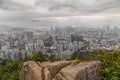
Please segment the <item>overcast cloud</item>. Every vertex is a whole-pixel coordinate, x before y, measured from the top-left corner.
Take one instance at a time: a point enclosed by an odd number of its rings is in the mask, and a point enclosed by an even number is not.
[[[69,18],[79,16],[79,18],[97,18],[97,19],[101,17],[102,18],[106,17],[120,16],[120,0],[0,0],[0,21],[13,20],[13,21],[18,20],[22,21],[27,20],[41,19],[54,18],[61,19],[60,17],[64,18],[68,18],[69,15]]]

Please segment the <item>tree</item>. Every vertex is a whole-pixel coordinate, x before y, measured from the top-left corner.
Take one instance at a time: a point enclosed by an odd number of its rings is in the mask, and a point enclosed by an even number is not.
[[[49,57],[49,59],[51,62],[55,61],[55,55],[53,54],[52,53]]]
[[[44,61],[48,61],[49,57],[47,54],[43,54],[42,52],[37,52],[39,53],[34,53],[31,59],[31,60],[43,62]]]

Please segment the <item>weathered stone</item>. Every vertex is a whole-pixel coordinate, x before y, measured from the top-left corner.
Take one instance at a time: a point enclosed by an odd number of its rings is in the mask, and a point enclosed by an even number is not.
[[[49,70],[51,74],[52,79],[62,68],[63,68],[67,66],[72,62],[70,61],[55,61],[57,62],[53,62],[49,63],[51,62],[43,63],[42,62],[43,66],[43,67],[47,67]]]
[[[48,68],[45,68],[44,71],[44,80],[52,80],[50,70],[49,72]]]
[[[83,62],[78,64],[74,66],[75,65],[71,66],[73,65],[70,65],[64,68],[56,75],[54,79],[57,80],[100,80],[99,73],[100,72],[98,72],[100,68],[100,64],[102,64],[98,61],[93,61],[95,62]]]
[[[19,80],[42,80],[43,79],[42,74],[42,68],[36,64],[37,63],[33,61],[30,61],[26,62],[23,64],[22,69],[20,73],[20,77]]]
[[[20,75],[20,80],[100,80],[99,73],[99,71],[101,67],[101,62],[97,61],[87,62],[81,62],[81,63],[78,61],[63,61],[49,62],[39,63],[41,62],[28,61],[30,62],[25,62],[23,65]]]

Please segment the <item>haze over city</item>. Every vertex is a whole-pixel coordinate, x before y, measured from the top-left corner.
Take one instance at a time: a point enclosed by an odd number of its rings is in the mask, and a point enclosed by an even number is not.
[[[105,0],[107,1],[101,0],[76,0],[78,1],[72,0],[59,0],[61,1],[55,0],[19,0],[0,0],[0,52],[0,56],[2,59],[20,61],[25,59],[27,54],[28,55],[32,55],[36,52],[41,51],[49,55],[52,53],[54,54],[56,59],[61,58],[67,58],[82,50],[87,51],[85,50],[105,49],[103,50],[113,51],[116,47],[119,51],[120,49],[120,20],[120,4],[119,6],[120,2],[119,0]]]
[[[120,80],[120,0],[0,0],[0,80]]]

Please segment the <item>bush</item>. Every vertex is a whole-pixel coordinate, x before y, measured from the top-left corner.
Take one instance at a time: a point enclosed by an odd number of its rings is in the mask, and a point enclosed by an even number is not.
[[[21,69],[22,63],[23,62],[19,62],[11,61],[9,63],[3,66],[0,66],[0,80],[19,80],[19,73]]]
[[[100,72],[102,80],[120,80],[120,52],[109,52],[111,53],[106,53],[102,55],[101,55],[99,59],[102,61],[103,65],[103,70]]]
[[[3,63],[0,67],[0,80],[19,80],[19,75],[22,65],[23,62],[32,60],[33,61],[40,61],[41,62],[51,60],[53,61],[54,56],[52,55],[49,57],[48,55],[44,54],[41,52],[37,53],[33,53],[35,54],[31,57],[29,56],[27,56],[25,60],[20,62],[12,61],[7,61],[3,60]]]
[[[52,53],[49,57],[49,61],[53,62],[54,60],[55,62],[55,55],[53,54]]]
[[[86,57],[82,58],[84,57],[81,58],[81,55],[79,53],[76,55],[72,56],[71,60],[72,59],[77,59],[81,61],[87,61],[96,60],[100,60],[102,63],[103,68],[100,72],[101,78],[101,80],[120,80],[120,52],[114,51],[116,52],[107,52],[103,51],[102,53],[98,54],[92,54],[94,55],[91,54],[90,56]]]
[[[100,72],[101,78],[101,80],[120,80],[120,52],[114,51],[116,52],[106,52],[104,51],[99,54],[96,54],[92,55],[91,53],[91,55],[86,57],[82,57],[79,53],[71,57],[69,60],[73,60],[76,59],[82,61],[100,60],[102,62],[103,68]],[[10,62],[6,64],[5,60],[4,63],[1,67],[0,65],[0,80],[20,80],[18,79],[19,77],[19,73],[21,69],[23,61],[22,62],[8,61]],[[55,56],[56,55],[52,54],[49,56],[45,54],[44,54],[41,52],[37,53],[34,53],[32,57],[28,56],[27,56],[25,61],[29,61],[30,60],[43,62],[44,61],[55,61]]]
[[[44,54],[41,52],[37,53],[34,53],[32,57],[31,56],[31,60],[36,61],[41,61],[39,62],[48,61],[49,60],[49,56],[46,54]]]
[[[26,61],[30,61],[30,60],[34,61],[38,61],[42,62],[47,61],[55,61],[55,55],[54,54],[46,55],[48,54],[44,54],[41,52],[37,52],[39,53],[34,53],[31,57],[29,56],[26,57]]]

